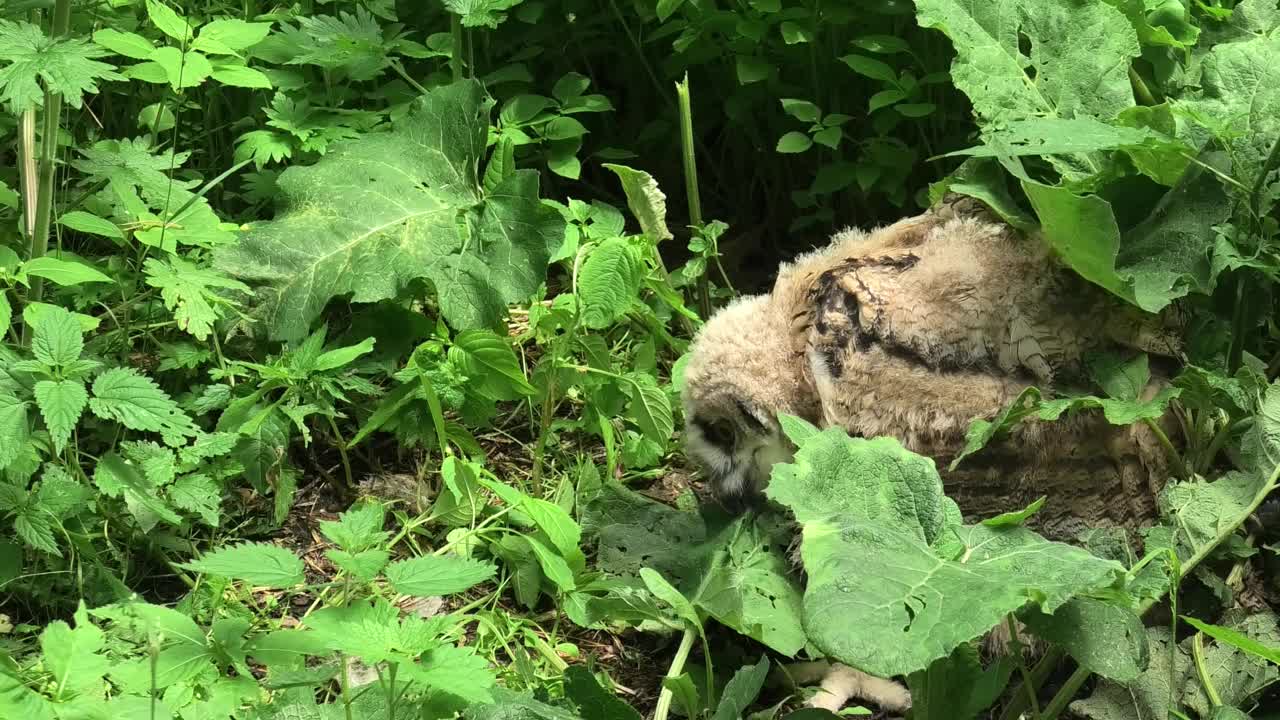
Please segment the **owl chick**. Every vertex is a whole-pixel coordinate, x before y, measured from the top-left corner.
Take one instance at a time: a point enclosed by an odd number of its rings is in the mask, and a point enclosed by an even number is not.
[[[1025,423],[949,472],[946,468],[963,449],[967,427],[974,418],[992,419],[1030,384],[1049,391],[1084,381],[1086,357],[1095,351],[1128,347],[1171,357],[1179,351],[1176,318],[1150,316],[1133,309],[1060,264],[1046,244],[999,221],[975,201],[951,197],[927,212],[872,231],[845,230],[828,245],[782,266],[770,294],[738,299],[708,320],[691,347],[683,388],[687,451],[707,471],[714,496],[731,510],[745,508],[760,498],[774,462],[790,460],[793,451],[776,418],[784,412],[823,426],[838,426],[857,437],[895,436],[909,450],[934,458],[948,491],[969,517],[1020,509],[1044,494],[1050,498],[1036,518],[1037,529],[1053,539],[1070,539],[1088,526],[1127,525],[1155,516],[1155,496],[1165,479],[1165,456],[1148,427],[1113,427],[1097,414],[1082,413],[1051,424]],[[839,686],[896,711],[910,706],[904,689],[838,665]],[[830,691],[818,704],[844,701]],[[1146,390],[1148,397],[1159,389],[1159,380]]]

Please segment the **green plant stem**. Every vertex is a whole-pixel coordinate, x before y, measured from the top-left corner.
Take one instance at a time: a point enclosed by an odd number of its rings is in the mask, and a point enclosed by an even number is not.
[[[1148,418],[1143,421],[1151,430],[1165,451],[1175,475],[1181,480],[1185,480],[1189,478],[1188,470],[1185,463],[1167,435],[1153,419]]]
[[[1037,687],[1033,682],[1023,654],[1022,645],[1019,637],[1014,615],[1010,613],[1007,617],[1007,625],[1010,633],[1012,654],[1017,659],[1019,670],[1023,680],[1023,686],[1026,692],[1026,697],[1030,707],[1032,720],[1040,720],[1040,710],[1037,696]]]
[[[1160,103],[1155,97],[1148,86],[1145,81],[1132,65],[1128,69],[1128,76],[1138,101],[1140,105],[1153,106]]]
[[[463,28],[460,16],[451,13],[451,18],[450,26],[453,46],[450,58],[450,65],[455,82],[462,80],[465,76],[463,65],[462,56],[465,40]]]
[[[344,472],[346,483],[346,487],[342,490],[349,491],[355,488],[354,478],[345,440],[332,415],[326,415],[329,427],[334,436],[336,446],[339,452]]]
[[[1236,427],[1235,423],[1229,421],[1224,423],[1217,431],[1206,448],[1199,460],[1196,467],[1196,472],[1202,474],[1208,471],[1217,455]]]
[[[55,161],[61,117],[62,95],[46,90],[44,97],[43,122],[38,165],[34,224],[29,246],[28,259],[37,259],[47,254],[53,204]],[[68,32],[70,22],[71,0],[57,0],[54,7],[50,36],[56,40]],[[44,283],[41,277],[32,277],[27,302],[39,302],[43,296]],[[31,329],[24,326],[23,336],[24,344],[30,341]]]
[[[1221,698],[1213,683],[1205,665],[1202,644],[1202,633],[1198,632],[1193,636],[1191,646],[1193,659],[1197,674],[1212,707],[1216,708],[1222,705]]]
[[[700,199],[694,141],[689,81],[687,71],[682,81],[676,84],[680,121],[682,158],[690,224],[696,233],[703,231],[704,222]],[[711,301],[708,274],[705,270],[698,279],[699,300],[702,317],[709,317],[711,313]]]
[[[1216,536],[1212,542],[1206,544],[1199,549],[1185,562],[1181,564],[1180,576],[1184,577],[1192,572],[1218,546],[1234,533],[1256,510],[1280,482],[1280,464],[1272,472],[1263,488],[1259,490],[1250,504],[1238,518]],[[1055,720],[1060,715],[1092,673],[1086,668],[1082,666],[1076,669],[1059,690],[1044,711],[1041,720]],[[1162,597],[1158,596],[1149,599],[1140,604],[1137,610],[1138,616],[1143,616],[1153,608]]]
[[[1245,310],[1245,298],[1247,282],[1246,276],[1241,273],[1236,273],[1236,296],[1234,302],[1232,317],[1232,334],[1228,354],[1228,375],[1234,375],[1241,366],[1243,357]]]
[[[672,679],[682,674],[692,648],[698,636],[697,629],[691,625],[685,628],[680,644],[670,666],[665,678]],[[672,691],[664,685],[661,691],[654,711],[653,720],[666,720],[669,714],[674,695]]]

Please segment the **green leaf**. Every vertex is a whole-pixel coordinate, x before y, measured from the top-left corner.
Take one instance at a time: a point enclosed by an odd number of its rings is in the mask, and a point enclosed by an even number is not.
[[[1213,136],[1225,143],[1235,163],[1231,175],[1250,186],[1254,182],[1275,138],[1280,135],[1280,47],[1272,37],[1247,37],[1241,41],[1215,44],[1201,62],[1199,84],[1202,92],[1180,101],[1178,107],[1190,113],[1196,122],[1184,123],[1186,137],[1198,145],[1204,145]],[[1211,123],[1215,127],[1203,128],[1199,122]]]
[[[300,340],[331,298],[350,293],[354,302],[367,303],[392,298],[417,277],[434,283],[444,317],[455,329],[499,328],[507,304],[526,300],[543,281],[550,252],[563,238],[563,218],[539,202],[537,171],[517,170],[489,194],[480,187],[476,169],[484,151],[490,103],[477,82],[469,81],[434,89],[389,130],[333,145],[316,165],[289,167],[278,179],[280,206],[273,221],[258,224],[235,246],[215,250],[216,265],[256,286],[257,312],[273,339]],[[324,188],[324,202],[316,202],[316,188]]]
[[[249,292],[249,287],[212,268],[199,266],[176,256],[171,256],[164,260],[149,257],[144,264],[147,284],[160,290],[165,307],[172,312],[178,328],[203,341],[209,337],[215,323],[221,316],[221,309],[232,304],[218,294],[217,289],[235,290]]]
[[[462,352],[462,369],[470,380],[477,384],[478,389],[496,399],[513,400],[519,395],[531,395],[536,392],[525,376],[509,340],[492,332],[483,330],[467,330],[458,334],[453,341],[453,346]]]
[[[784,111],[789,115],[803,122],[816,123],[821,115],[821,110],[812,102],[796,99],[785,98],[780,101]]]
[[[22,269],[26,274],[44,278],[62,286],[68,286],[94,282],[115,283],[110,277],[84,263],[62,260],[48,256],[28,260],[23,264]]]
[[[939,202],[947,191],[969,196],[980,200],[1006,222],[1024,232],[1030,232],[1037,229],[1037,222],[1024,211],[1011,196],[999,164],[989,159],[972,158],[965,161],[949,176],[930,186],[929,195],[931,204]]]
[[[0,18],[0,63],[6,65],[0,71],[0,98],[17,114],[29,109],[43,106],[45,90],[61,95],[66,103],[77,109],[81,108],[84,94],[97,94],[97,81],[125,79],[111,65],[94,60],[108,54],[87,40],[73,36],[52,40],[38,26],[25,22],[11,22]]]
[[[222,84],[238,87],[262,89],[268,89],[274,87],[269,77],[260,71],[240,64],[221,62],[214,62],[211,66],[211,75],[213,79]]]
[[[161,0],[146,0],[146,8],[148,17],[153,25],[162,32],[185,46],[193,39],[192,26],[189,20],[180,15]]]
[[[17,459],[25,447],[28,440],[29,429],[27,415],[27,403],[21,400],[9,390],[0,389],[0,470],[6,467]]]
[[[90,402],[90,408],[95,414],[104,419],[114,420],[133,430],[163,433],[167,438],[196,435],[197,429],[189,418],[168,395],[151,380],[131,368],[112,368],[98,376],[93,383],[93,398]]]
[[[435,691],[447,693],[470,703],[485,704],[491,701],[492,696],[491,689],[496,685],[496,679],[488,661],[471,648],[454,646],[445,646],[431,650],[424,655],[421,663],[408,666],[410,678]]]
[[[591,671],[580,665],[572,665],[564,671],[564,689],[566,698],[573,702],[582,717],[588,717],[594,720],[642,720],[640,713],[615,695],[602,688]]]
[[[279,589],[289,589],[305,581],[303,561],[290,550],[274,545],[263,543],[244,542],[233,546],[228,546],[207,554],[197,560],[182,564],[183,568],[198,572],[246,582],[251,585]]]
[[[460,15],[462,24],[467,27],[482,27],[495,28],[507,18],[503,12],[519,4],[524,0],[443,0],[445,8],[455,14]]]
[[[193,48],[210,54],[232,54],[250,48],[266,39],[271,29],[272,23],[255,23],[237,19],[219,19],[209,22],[200,28],[199,34],[194,43]]]
[[[388,566],[384,573],[395,592],[418,597],[441,596],[465,592],[474,586],[492,578],[497,571],[494,564],[452,555],[432,555],[398,561]]]
[[[631,213],[639,222],[643,232],[652,242],[659,243],[673,237],[666,225],[666,196],[659,188],[657,182],[649,173],[616,164],[605,163],[604,167],[615,173],[621,182]]]
[[[876,93],[871,96],[868,102],[868,110],[873,113],[877,110],[894,104],[908,97],[905,92],[895,88],[881,91]]]
[[[600,329],[609,327],[629,310],[638,295],[643,271],[642,261],[630,243],[621,238],[610,238],[590,251],[582,265],[578,282],[578,292],[582,303],[581,320],[587,328]]]
[[[354,345],[327,351],[321,354],[316,360],[312,369],[316,372],[322,372],[342,368],[350,364],[360,357],[374,350],[375,338],[369,337]]]
[[[576,583],[573,571],[569,566],[565,558],[552,550],[535,537],[526,536],[526,540],[535,556],[544,574],[563,592],[571,592],[576,589]]]
[[[37,510],[22,510],[14,518],[13,526],[15,532],[20,539],[29,546],[57,557],[62,556],[50,517]]]
[[[80,232],[118,239],[124,239],[124,234],[115,223],[84,211],[69,211],[58,218],[57,223]]]
[[[390,556],[387,550],[366,550],[355,554],[341,550],[328,550],[325,554],[335,565],[355,578],[359,582],[372,582],[387,564]]]
[[[80,359],[84,347],[82,331],[79,323],[70,312],[60,306],[50,306],[34,329],[32,344],[32,352],[38,361],[50,367],[58,367],[67,366]]]
[[[657,571],[651,568],[646,567],[640,569],[639,576],[651,593],[672,608],[676,615],[688,623],[690,627],[700,628],[702,623],[699,615],[693,604],[673,585]]]
[[[204,55],[193,50],[184,52],[174,47],[166,46],[155,49],[148,60],[163,69],[165,79],[175,91],[200,86],[213,72],[213,66]]]
[[[1181,619],[1207,635],[1250,654],[1280,666],[1280,647],[1269,647],[1239,631],[1231,628],[1206,623],[1184,615]]]
[[[763,687],[770,667],[770,662],[768,656],[762,656],[758,663],[753,666],[745,666],[737,671],[725,686],[715,713],[712,720],[737,720],[744,716],[745,710],[754,703]]]
[[[123,32],[110,28],[104,28],[94,31],[93,38],[95,43],[117,54],[135,59],[144,60],[148,59],[155,47],[152,42],[143,37],[131,32]]]
[[[57,695],[64,697],[71,697],[82,692],[90,692],[96,687],[100,687],[111,666],[110,659],[99,653],[104,647],[104,633],[91,623],[82,601],[75,615],[76,628],[72,629],[67,623],[57,619],[46,626],[40,637],[40,644],[43,655],[42,660],[57,682]]]
[[[897,73],[887,64],[881,61],[859,55],[850,54],[839,59],[856,72],[865,76],[887,83],[897,85]]]
[[[123,496],[130,512],[144,532],[149,532],[160,519],[174,526],[181,524],[181,518],[165,503],[158,496],[158,490],[142,476],[138,469],[114,452],[109,452],[100,458],[94,470],[94,483],[105,496],[115,498]]]
[[[658,0],[655,12],[659,21],[665,22],[669,17],[685,3],[685,0]]]
[[[1093,672],[1117,682],[1131,682],[1147,669],[1150,658],[1146,632],[1140,619],[1132,610],[1093,598],[1078,597],[1065,604],[1050,615],[1036,611],[1025,613],[1021,618],[1030,631],[1064,649],[1078,662]]]
[[[1070,3],[1047,0],[1019,3],[969,3],[962,0],[919,0],[916,5],[919,25],[939,30],[950,38],[958,54],[950,70],[954,84],[970,98],[977,117],[985,123],[1040,117],[1095,117],[1105,121],[1134,104],[1128,73],[1130,61],[1141,52],[1134,29],[1118,10],[1102,2]],[[1028,57],[1019,48],[1020,36],[1028,39],[1031,51]]]
[[[79,380],[41,380],[34,385],[34,394],[40,411],[53,441],[55,453],[61,454],[82,414],[88,398],[83,382]]]
[[[41,695],[25,686],[22,681],[11,675],[7,668],[0,671],[0,714],[6,717],[22,718],[32,720],[55,720],[53,705]]]
[[[629,380],[631,402],[628,406],[628,415],[640,428],[643,433],[652,440],[665,446],[674,430],[674,419],[669,398],[665,392],[659,387],[655,378],[649,374],[633,373],[627,376]]]
[[[1029,604],[1051,613],[1074,596],[1111,587],[1124,576],[1124,567],[1072,546],[1049,542],[1023,527],[949,526],[947,518],[959,514],[943,494],[941,480],[931,460],[910,453],[893,439],[851,439],[840,428],[828,428],[800,446],[793,463],[775,465],[766,494],[791,509],[803,529],[801,555],[808,577],[804,600],[805,629],[815,646],[831,657],[881,677],[917,672],[1000,623],[1007,615]],[[940,556],[931,545],[945,533],[960,553]]]
[[[341,513],[338,521],[321,521],[318,526],[322,535],[342,549],[354,553],[372,548],[386,541],[390,534],[384,531],[385,519],[383,506],[376,502],[362,502]]]
[[[776,152],[792,154],[804,152],[812,146],[813,142],[811,138],[804,133],[796,131],[790,131],[782,136],[779,140],[776,147]]]

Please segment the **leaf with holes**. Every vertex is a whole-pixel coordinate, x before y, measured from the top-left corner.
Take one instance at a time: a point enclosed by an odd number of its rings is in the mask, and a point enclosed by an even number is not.
[[[333,146],[316,165],[290,167],[278,178],[280,204],[274,220],[258,224],[234,246],[217,249],[216,265],[256,288],[256,316],[263,320],[272,338],[294,340],[303,338],[330,299],[344,295],[361,304],[392,298],[415,279],[426,278],[434,285],[444,318],[456,329],[501,328],[507,304],[527,300],[543,281],[550,254],[563,240],[564,218],[538,199],[538,173],[533,170],[514,171],[488,192],[481,186],[478,169],[483,153],[491,104],[478,82],[468,81],[434,89],[387,132],[375,132]]]
[[[1050,613],[1077,595],[1108,589],[1123,581],[1124,567],[1069,545],[1050,542],[1020,526],[991,527],[954,525],[954,504],[943,495],[942,483],[932,461],[909,452],[893,439],[852,439],[840,428],[829,428],[803,441],[792,463],[776,465],[766,491],[770,498],[791,508],[802,528],[801,556],[809,578],[804,595],[805,628],[812,642],[828,656],[883,677],[919,671],[1002,622],[1008,614],[1029,605]],[[940,555],[940,540],[956,554]]]

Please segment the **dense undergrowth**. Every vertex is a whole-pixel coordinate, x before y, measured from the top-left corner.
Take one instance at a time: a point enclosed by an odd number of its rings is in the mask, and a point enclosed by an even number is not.
[[[298,1],[11,0],[0,7],[0,332],[0,718],[583,718],[823,718],[779,672],[789,659],[828,656],[880,674],[906,677],[917,717],[1277,718],[1279,531],[1258,512],[1280,476],[1280,333],[1274,324],[1280,109],[1280,7],[1260,0],[1029,0],[1025,2],[756,0],[429,0]],[[739,289],[759,287],[778,261],[843,227],[914,214],[946,190],[978,197],[1019,228],[1036,229],[1080,275],[1151,313],[1179,303],[1189,326],[1185,364],[1171,389],[1144,403],[1146,356],[1099,364],[1094,395],[1055,397],[1032,387],[1002,416],[974,421],[970,452],[1013,425],[1096,411],[1118,425],[1177,416],[1175,476],[1159,497],[1161,523],[1134,537],[1092,530],[1075,546],[1048,542],[1021,524],[1039,506],[966,525],[930,463],[886,439],[856,439],[786,418],[798,457],[774,472],[772,512],[733,518],[696,500],[680,452],[680,363],[701,320]],[[1036,664],[978,653],[978,637],[1016,618],[1048,645]],[[787,557],[798,524],[805,584]]]

